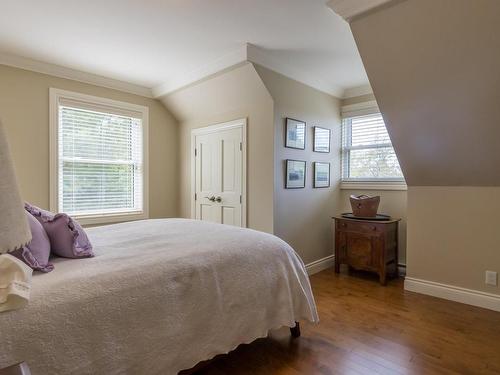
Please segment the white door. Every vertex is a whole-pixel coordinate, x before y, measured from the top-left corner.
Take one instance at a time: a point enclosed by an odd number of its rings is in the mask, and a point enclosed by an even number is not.
[[[195,184],[194,204],[195,210],[194,215],[196,219],[238,226],[245,226],[244,197],[244,140],[245,122],[239,121],[195,130],[193,133],[195,150],[194,149]]]

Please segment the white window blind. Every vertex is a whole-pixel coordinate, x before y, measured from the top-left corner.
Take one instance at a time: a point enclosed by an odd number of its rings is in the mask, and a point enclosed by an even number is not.
[[[383,119],[380,113],[344,118],[342,126],[342,177],[343,181],[365,181],[369,182],[382,181],[387,181],[404,182],[404,178]]]
[[[58,198],[59,211],[78,216],[91,216],[136,213],[143,212],[144,168],[143,161],[143,127],[141,114],[115,108],[113,109],[71,100],[59,100],[58,107]]]

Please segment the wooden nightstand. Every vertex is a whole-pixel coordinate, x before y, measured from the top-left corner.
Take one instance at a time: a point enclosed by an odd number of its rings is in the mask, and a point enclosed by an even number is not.
[[[335,249],[335,272],[338,273],[340,269],[340,264],[346,264],[355,269],[376,272],[379,276],[380,284],[385,285],[387,273],[398,275],[398,224],[401,219],[392,219],[388,221],[379,221],[348,219],[341,217],[334,217]]]

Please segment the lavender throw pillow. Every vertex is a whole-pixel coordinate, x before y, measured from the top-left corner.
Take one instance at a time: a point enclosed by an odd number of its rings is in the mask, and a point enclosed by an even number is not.
[[[92,246],[83,228],[74,220],[68,215],[63,213],[55,214],[32,205],[25,203],[26,210],[34,216],[41,224],[47,233],[50,241],[51,249],[52,253],[59,256],[69,258],[77,258],[94,257]]]
[[[32,215],[26,211],[25,212],[29,224],[32,236],[32,240],[25,246],[10,253],[21,260],[34,270],[37,270],[43,272],[51,272],[54,268],[53,266],[49,261],[51,246],[47,233],[39,221]]]

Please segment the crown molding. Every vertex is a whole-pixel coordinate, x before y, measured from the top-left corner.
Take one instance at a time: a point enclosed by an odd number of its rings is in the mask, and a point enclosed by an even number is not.
[[[344,90],[343,94],[342,99],[346,99],[365,95],[372,94],[373,94],[373,91],[371,85],[367,84],[368,85],[364,85],[350,88]]]
[[[352,96],[358,96],[369,91],[363,87],[345,90],[337,86],[327,83],[320,77],[298,68],[289,63],[275,57],[268,51],[252,44],[248,43],[197,69],[188,71],[183,74],[178,75],[158,86],[150,88],[110,78],[57,65],[43,62],[27,58],[0,53],[0,64],[85,83],[129,93],[150,98],[159,98],[194,83],[202,80],[245,62],[255,63],[323,92],[338,98],[345,98],[346,93],[360,92],[360,94],[352,94]]]
[[[211,76],[212,76],[244,62],[249,62],[257,64],[314,88],[325,93],[341,98],[344,92],[341,88],[325,83],[322,79],[302,70],[297,69],[289,64],[271,55],[271,53],[250,43],[246,43],[245,45],[198,69],[190,71],[180,75],[169,81],[152,89],[153,97],[158,98],[167,95],[175,91]]]
[[[241,63],[247,61],[247,49],[245,45],[224,55],[219,58],[208,63],[194,70],[187,71],[183,74],[178,75],[160,85],[153,88],[152,91],[153,97],[157,98],[171,93],[177,90],[204,79],[215,74],[225,70],[233,66]]]
[[[349,22],[354,18],[374,9],[387,4],[394,0],[330,0],[327,4],[333,11]]]
[[[153,97],[150,88],[110,78],[61,66],[43,62],[27,58],[0,53],[0,64],[31,71],[89,84],[108,88],[141,96],[151,98]]]

